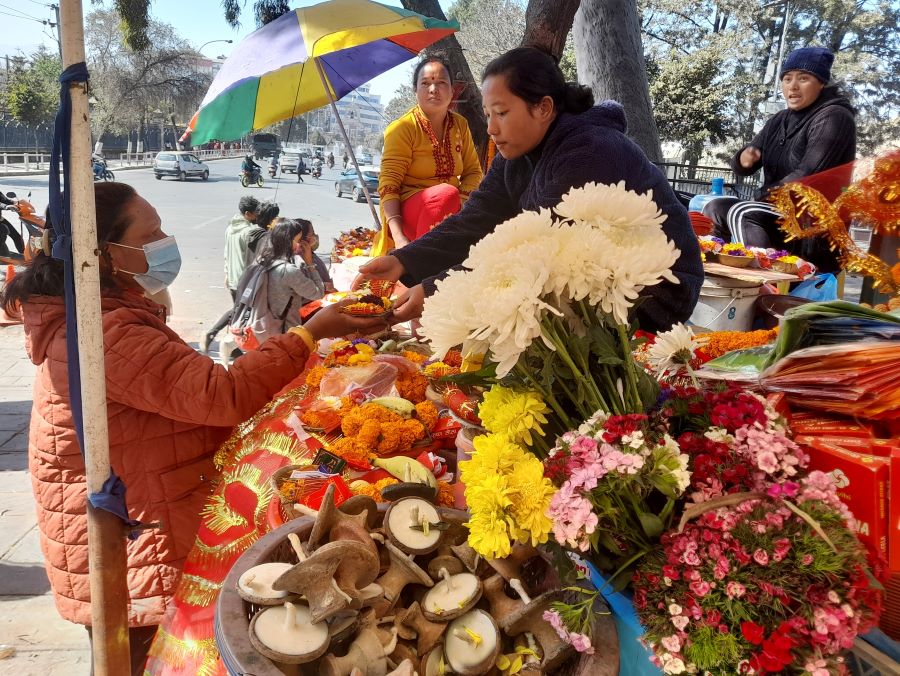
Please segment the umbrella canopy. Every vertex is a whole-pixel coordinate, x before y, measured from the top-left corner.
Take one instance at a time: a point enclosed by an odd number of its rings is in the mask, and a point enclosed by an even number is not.
[[[334,99],[339,99],[370,79],[411,58],[433,43],[459,29],[458,22],[432,19],[404,9],[365,0],[330,0],[313,6],[290,11],[251,34],[240,43],[222,66],[189,126],[192,144],[196,145],[215,139],[226,141],[236,139],[251,131],[329,104],[329,96],[312,59],[317,59],[323,70]]]

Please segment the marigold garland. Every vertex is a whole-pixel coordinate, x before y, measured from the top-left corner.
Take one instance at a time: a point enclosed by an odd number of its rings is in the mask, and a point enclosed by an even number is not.
[[[777,338],[778,328],[768,330],[759,330],[747,332],[729,331],[712,332],[695,336],[694,340],[705,355],[712,359],[719,357],[730,351],[746,349],[763,345],[773,342]]]
[[[426,399],[425,394],[428,384],[428,379],[418,371],[417,373],[401,374],[396,381],[396,387],[400,396],[414,403],[420,403]]]

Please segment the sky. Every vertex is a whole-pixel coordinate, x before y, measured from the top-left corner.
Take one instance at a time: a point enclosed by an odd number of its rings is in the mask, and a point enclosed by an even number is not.
[[[233,43],[218,42],[204,46],[201,53],[211,58],[221,55],[228,56],[236,44],[244,37],[255,30],[255,22],[252,16],[253,0],[245,0],[241,18],[243,26],[236,31],[228,26],[224,18],[220,0],[151,0],[151,14],[155,19],[175,26],[182,36],[197,48],[209,41],[232,39]],[[55,29],[39,22],[43,20],[55,22],[54,12],[49,5],[53,3],[40,0],[0,0],[0,58],[5,55],[30,54],[42,43],[55,52],[58,48],[55,38]],[[404,83],[411,77],[412,61],[391,70],[370,82],[371,92],[381,95],[383,104],[387,104],[400,84]],[[292,8],[318,4],[313,0],[295,0],[290,3]],[[91,0],[81,0],[86,14],[93,9]],[[384,4],[401,6],[400,0],[378,0]],[[441,0],[440,4],[446,13],[451,2],[447,0]],[[112,3],[107,0],[105,5],[109,7]]]

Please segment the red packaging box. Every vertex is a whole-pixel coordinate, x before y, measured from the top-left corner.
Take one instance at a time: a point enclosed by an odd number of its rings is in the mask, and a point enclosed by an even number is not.
[[[900,449],[892,451],[890,458],[890,475],[889,484],[891,498],[889,506],[889,528],[888,532],[889,548],[889,571],[900,574]],[[900,626],[900,619],[898,619],[898,626]],[[900,584],[897,589],[900,590]]]
[[[889,463],[888,459],[852,452],[826,442],[821,439],[813,438],[807,446],[810,457],[810,470],[819,470],[833,475],[837,481],[838,495],[849,508],[857,521],[857,535],[861,541],[888,557],[888,493]]]

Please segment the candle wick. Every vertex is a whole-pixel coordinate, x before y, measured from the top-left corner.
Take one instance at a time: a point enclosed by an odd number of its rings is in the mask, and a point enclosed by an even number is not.
[[[452,577],[453,577],[445,567],[442,567],[439,573],[444,582],[447,591],[453,591]]]
[[[519,579],[512,578],[509,582],[510,587],[513,589],[526,604],[531,603],[531,598],[527,592]]]
[[[301,541],[296,533],[290,533],[287,537],[300,562],[304,562],[308,558],[305,552],[302,547]]]
[[[457,629],[453,632],[455,636],[475,647],[479,646],[483,641],[482,636],[466,626],[461,629],[463,630]]]
[[[293,603],[285,602],[284,606],[285,608],[285,616],[284,627],[285,631],[289,631],[296,626],[296,608]]]
[[[259,585],[255,581],[255,574],[251,573],[246,575],[244,582],[245,585],[250,588],[255,588]]]

